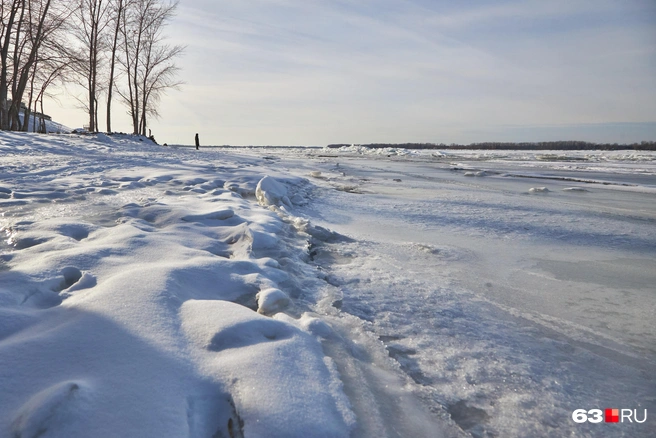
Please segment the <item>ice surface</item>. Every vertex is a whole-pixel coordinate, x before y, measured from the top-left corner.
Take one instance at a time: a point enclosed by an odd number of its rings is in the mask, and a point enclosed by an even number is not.
[[[453,421],[473,436],[561,436],[569,434],[595,436],[601,432],[590,425],[577,425],[570,418],[576,407],[622,405],[655,408],[656,337],[653,324],[656,307],[656,213],[653,195],[656,184],[655,153],[615,154],[616,162],[602,153],[586,153],[586,161],[604,163],[604,168],[583,165],[560,154],[538,160],[529,154],[506,152],[506,157],[480,152],[468,159],[431,161],[431,157],[358,158],[351,152],[335,157],[320,157],[310,165],[326,175],[320,203],[302,212],[315,222],[349,236],[352,242],[317,247],[314,259],[325,270],[328,282],[335,287],[333,306],[368,323],[367,327],[383,341],[390,355],[420,387],[426,401],[434,409],[444,407]],[[650,436],[651,428],[634,424],[602,432],[604,436]],[[345,183],[353,186],[350,194],[339,189]],[[466,178],[485,171],[485,179]],[[581,184],[571,191],[572,179]]]

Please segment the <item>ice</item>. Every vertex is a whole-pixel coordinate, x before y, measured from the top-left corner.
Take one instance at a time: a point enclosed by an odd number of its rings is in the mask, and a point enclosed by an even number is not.
[[[635,405],[653,407],[654,379],[648,376],[655,366],[653,326],[656,236],[651,222],[656,218],[651,192],[656,185],[653,154],[647,152],[630,171],[609,161],[607,170],[561,169],[564,159],[542,160],[529,175],[519,171],[526,163],[518,153],[498,162],[481,162],[482,152],[471,161],[460,160],[456,167],[476,170],[450,170],[451,163],[433,164],[426,160],[387,159],[365,160],[348,156],[323,161],[327,170],[337,161],[345,175],[325,181],[321,207],[302,211],[317,223],[352,237],[349,243],[321,245],[314,259],[326,273],[339,309],[367,322],[405,372],[423,389],[432,407],[444,406],[452,420],[473,436],[557,436],[597,432],[570,422],[574,406]],[[549,196],[527,197],[536,179],[549,180]],[[627,426],[623,430],[604,431],[616,436],[650,436],[649,429]],[[485,171],[489,177],[471,183],[465,172]],[[583,190],[569,190],[572,179],[589,180]],[[338,189],[346,180],[357,184],[349,194]],[[404,185],[395,189],[390,182],[401,176]]]
[[[587,192],[588,190],[582,187],[569,187],[561,189],[564,191],[575,192]]]
[[[287,195],[288,191],[286,186],[270,176],[265,176],[258,184],[256,190],[256,196],[260,204],[266,206],[284,206],[293,207]]]
[[[487,173],[484,171],[480,171],[472,172],[474,171],[464,172],[464,176],[471,177],[478,177],[487,176]]]

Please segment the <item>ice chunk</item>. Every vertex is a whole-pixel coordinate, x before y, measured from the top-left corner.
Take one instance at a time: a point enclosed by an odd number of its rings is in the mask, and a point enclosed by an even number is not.
[[[274,314],[283,310],[289,306],[290,300],[288,296],[281,290],[274,288],[271,288],[260,291],[257,295],[258,309],[258,313],[266,315]]]
[[[567,188],[563,188],[562,190],[564,191],[573,192],[588,192],[588,190],[582,187],[571,187]]]
[[[284,205],[291,208],[292,206],[291,202],[288,197],[288,190],[286,185],[269,176],[265,176],[258,184],[256,190],[256,197],[259,203],[264,206],[280,206]]]

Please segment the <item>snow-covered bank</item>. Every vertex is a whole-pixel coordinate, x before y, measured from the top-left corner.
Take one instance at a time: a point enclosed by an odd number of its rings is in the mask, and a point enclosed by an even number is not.
[[[297,297],[303,292],[301,279],[293,272],[304,263],[306,240],[276,214],[249,198],[265,174],[247,169],[252,163],[204,161],[186,151],[177,153],[127,138],[48,137],[2,133],[0,139],[0,209],[4,237],[0,269],[0,435],[28,437],[138,436],[142,437],[347,436],[354,418],[334,367],[323,353],[319,341],[293,319],[262,316],[274,313],[271,290]]]
[[[654,423],[613,425],[574,424],[572,410],[613,407],[656,410],[654,371],[656,351],[653,327],[656,245],[653,160],[609,160],[603,169],[563,169],[577,164],[559,160],[489,160],[398,154],[375,155],[325,150],[158,147],[147,141],[121,136],[46,136],[0,133],[0,225],[4,235],[0,255],[0,436],[288,437],[299,436],[405,437],[410,436],[648,436]],[[573,183],[571,178],[604,181],[612,184]]]

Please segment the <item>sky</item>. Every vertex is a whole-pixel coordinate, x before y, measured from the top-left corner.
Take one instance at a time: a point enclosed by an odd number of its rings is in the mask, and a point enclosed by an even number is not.
[[[524,0],[520,1],[374,0],[183,0],[167,31],[171,43],[186,45],[186,51],[178,61],[183,87],[169,92],[160,103],[161,119],[151,121],[151,130],[160,143],[192,145],[197,132],[203,145],[306,145],[425,142],[450,144],[486,141],[533,141],[576,140],[622,143],[656,139],[656,3],[652,0]],[[69,127],[82,126],[86,116],[63,97],[47,111]],[[131,130],[123,108],[117,108],[113,123],[115,130]]]

